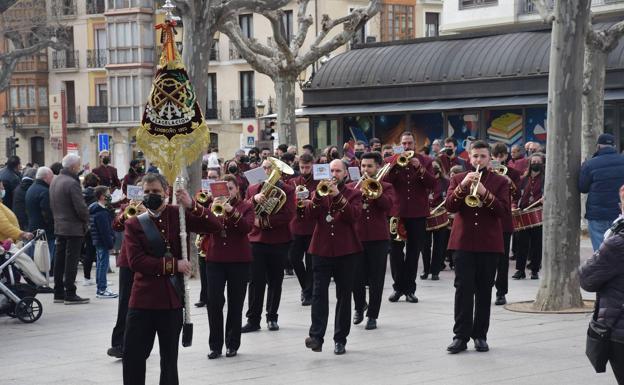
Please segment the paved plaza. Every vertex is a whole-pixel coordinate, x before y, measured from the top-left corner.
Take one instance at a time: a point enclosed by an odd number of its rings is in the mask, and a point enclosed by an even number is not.
[[[347,355],[337,357],[333,353],[333,301],[330,305],[330,323],[323,352],[315,354],[303,346],[310,322],[310,307],[300,307],[298,282],[292,276],[285,279],[279,321],[281,330],[270,333],[264,324],[260,332],[243,335],[238,357],[208,360],[208,323],[205,309],[194,309],[193,320],[195,327],[194,345],[189,348],[180,348],[179,369],[181,385],[208,384],[424,384],[587,384],[598,385],[616,383],[611,373],[596,375],[584,355],[585,333],[590,314],[553,315],[514,313],[499,307],[493,307],[488,341],[492,350],[487,353],[476,353],[470,341],[468,351],[457,355],[448,355],[444,349],[451,342],[453,318],[453,271],[442,271],[440,281],[418,281],[419,304],[383,302],[377,330],[366,331],[363,324],[352,327],[347,346]],[[52,295],[38,295],[44,306],[43,317],[34,324],[24,324],[6,317],[0,318],[0,383],[4,385],[62,384],[67,385],[122,384],[122,362],[106,356],[111,330],[115,321],[117,300],[95,299],[95,286],[86,288],[79,285],[79,295],[92,297],[89,305],[69,306],[52,303]],[[528,280],[518,281],[510,280],[509,301],[533,300],[540,282]],[[159,358],[157,345],[148,361],[147,384],[158,384]],[[199,280],[191,280],[192,301],[198,298]],[[582,251],[584,258],[590,254],[589,241],[583,240]],[[384,298],[391,293],[391,279],[388,271]],[[114,282],[118,277],[114,274],[108,277]],[[584,293],[585,298],[593,298],[592,294]]]

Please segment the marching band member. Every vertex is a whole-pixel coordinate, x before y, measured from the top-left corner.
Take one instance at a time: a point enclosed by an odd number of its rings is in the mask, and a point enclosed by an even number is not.
[[[294,188],[290,185],[278,180],[273,182],[277,188],[282,189],[286,195],[287,201],[278,212],[269,215],[265,213],[255,218],[253,228],[249,235],[253,259],[251,267],[251,279],[249,284],[247,322],[240,332],[245,333],[260,330],[260,324],[264,299],[265,287],[268,287],[267,292],[266,316],[268,329],[272,331],[279,331],[278,318],[278,309],[280,303],[285,266],[291,239],[289,225],[295,210]],[[266,202],[267,198],[261,189],[268,181],[250,186],[247,190],[247,198],[254,206]],[[274,166],[272,162],[268,159],[262,162],[263,169],[270,175]]]
[[[431,280],[439,280],[439,273],[444,263],[444,258],[447,248],[449,231],[446,227],[430,231],[426,231],[425,245],[422,251],[423,265],[423,272],[419,278],[426,280],[431,273]],[[439,206],[445,200],[449,182],[448,178],[443,174],[442,167],[438,160],[434,160],[433,165],[434,175],[436,179],[435,187],[431,191],[429,198],[429,206],[431,210]]]
[[[166,204],[169,197],[167,181],[159,174],[147,173],[142,180],[146,213],[130,218],[125,222],[124,240],[130,269],[135,272],[129,304],[124,341],[123,376],[124,385],[138,385],[145,384],[146,359],[153,345],[157,333],[160,347],[160,384],[178,384],[177,360],[179,340],[183,319],[182,311],[184,299],[179,287],[182,281],[178,274],[188,274],[191,270],[191,263],[183,259],[181,253],[179,210],[177,206]],[[221,226],[216,217],[209,211],[193,201],[185,190],[181,189],[176,192],[177,201],[186,209],[186,224],[188,232],[203,233],[221,230]]]
[[[507,165],[509,156],[507,147],[504,143],[498,142],[492,148],[492,156],[494,160],[498,161],[500,165],[505,167],[506,172],[503,176],[507,179],[509,186],[511,207],[506,211],[505,215],[502,219],[503,234],[504,240],[504,257],[499,259],[495,281],[496,293],[495,305],[502,305],[506,304],[506,295],[508,291],[509,260],[511,239],[514,232],[513,220],[511,210],[515,205],[520,196],[518,187],[520,182],[520,173],[515,169]]]
[[[369,299],[366,328],[368,330],[376,329],[381,303],[386,269],[390,235],[387,220],[394,201],[395,192],[392,184],[380,181],[379,176],[378,179],[382,189],[381,195],[376,198],[369,198],[366,194],[362,194],[362,213],[360,220],[356,222],[357,233],[363,247],[363,255],[356,263],[356,274],[353,292],[353,297],[355,304],[355,312],[352,322],[356,325],[362,322],[366,308],[366,285],[369,285]],[[379,152],[370,152],[362,155],[360,159],[360,166],[363,178],[375,178],[384,162]],[[348,186],[354,189],[357,183],[361,185],[365,182],[352,182]]]
[[[483,141],[471,142],[470,155],[470,164],[479,170],[458,174],[452,178],[447,194],[446,208],[449,212],[456,213],[450,237],[448,248],[454,250],[455,270],[455,287],[454,336],[453,341],[446,349],[451,353],[458,353],[467,349],[467,342],[470,338],[474,339],[476,351],[482,352],[490,350],[486,341],[489,324],[491,295],[498,259],[504,252],[503,232],[501,224],[501,220],[509,209],[509,185],[506,179],[488,170],[491,155],[489,145]]]
[[[419,255],[425,243],[425,236],[426,218],[429,214],[428,199],[428,190],[435,186],[431,158],[415,153],[404,167],[395,164],[387,177],[387,181],[393,184],[395,190],[397,207],[394,211],[398,212],[405,221],[407,236],[405,257],[403,257],[403,251],[394,246],[390,257],[394,291],[388,299],[392,302],[397,302],[403,294],[408,302],[416,303],[419,299],[414,295],[416,288],[416,279]],[[405,151],[415,151],[414,137],[411,132],[404,132],[401,137],[401,144]]]
[[[301,304],[308,307],[312,302],[312,262],[311,255],[307,253],[315,226],[315,223],[305,217],[304,208],[303,204],[298,203],[296,213],[290,224],[290,228],[293,235],[293,240],[290,246],[289,253],[289,259],[301,287]],[[300,202],[309,198],[310,194],[316,189],[318,182],[313,179],[312,170],[314,159],[312,155],[305,153],[299,157],[299,165],[300,175],[291,179],[291,184],[297,189],[298,186],[304,186],[307,191],[307,196],[304,196],[306,192],[302,190],[301,197],[297,195],[297,201]],[[305,265],[304,262],[304,254],[305,256]]]
[[[335,278],[337,303],[335,313],[334,340],[335,344],[334,353],[338,355],[346,353],[345,347],[350,329],[351,297],[353,286],[355,262],[362,250],[355,225],[361,213],[362,205],[361,193],[344,184],[348,174],[347,167],[343,161],[335,160],[330,163],[330,171],[333,178],[329,184],[328,193],[325,197],[314,191],[312,202],[307,202],[305,215],[316,223],[309,250],[313,257],[313,294],[310,331],[305,341],[306,347],[316,352],[321,352],[327,326],[328,316],[328,289],[331,277]]]
[[[539,271],[541,266],[542,250],[542,226],[540,225],[517,232],[518,244],[518,252],[516,256],[516,273],[511,277],[515,279],[523,279],[527,277],[525,271],[527,259],[530,256],[531,279],[539,279]],[[520,184],[522,190],[518,208],[522,210],[532,205],[538,205],[543,199],[544,177],[544,156],[540,153],[533,153],[529,158],[529,167]]]
[[[452,137],[447,137],[444,141],[444,148],[438,153],[437,157],[440,162],[445,174],[449,174],[451,167],[458,165],[466,167],[466,162],[461,158],[457,156],[457,152],[458,142],[456,138]]]
[[[222,212],[216,217],[221,223],[222,231],[206,235],[202,247],[206,260],[207,306],[210,332],[209,337],[210,352],[207,357],[212,360],[221,356],[225,334],[226,357],[236,356],[240,343],[243,306],[252,257],[248,234],[252,229],[255,215],[252,204],[245,200],[241,200],[238,179],[232,175],[225,175],[222,180],[226,182],[230,194],[228,199],[216,198],[212,201],[211,210],[216,211],[215,205],[221,205]],[[223,307],[225,302],[224,291],[227,282],[227,316],[224,335],[223,318]]]

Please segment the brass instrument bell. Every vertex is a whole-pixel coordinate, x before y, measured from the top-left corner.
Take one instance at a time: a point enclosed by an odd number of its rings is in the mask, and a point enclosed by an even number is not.
[[[481,200],[477,192],[480,181],[483,174],[482,172],[481,172],[477,181],[473,183],[470,190],[470,194],[465,197],[465,202],[467,206],[472,207],[480,207],[482,204]],[[477,166],[476,172],[480,172],[479,171],[480,166]]]

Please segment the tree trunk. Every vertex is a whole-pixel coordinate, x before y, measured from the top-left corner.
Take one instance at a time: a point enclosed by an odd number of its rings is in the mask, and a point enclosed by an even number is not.
[[[278,133],[278,138],[280,143],[297,146],[296,115],[295,111],[296,107],[295,89],[296,77],[291,74],[280,74],[272,80],[274,80],[274,86],[276,97],[276,106]]]
[[[597,140],[599,135],[604,132],[604,93],[606,65],[608,53],[591,44],[586,44],[584,62],[584,84],[582,110],[582,162],[591,158],[596,149]]]
[[[546,163],[546,173],[548,177],[545,182],[544,193],[543,256],[543,276],[534,306],[536,309],[550,311],[583,306],[577,269],[580,259],[580,195],[578,189],[578,176],[581,159],[581,106],[583,78],[583,56],[578,53],[584,52],[584,41],[590,15],[590,0],[556,1],[551,39],[549,84],[547,152],[551,161]]]

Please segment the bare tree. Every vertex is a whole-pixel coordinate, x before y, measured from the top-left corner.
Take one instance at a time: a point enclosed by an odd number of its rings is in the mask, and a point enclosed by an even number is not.
[[[544,216],[543,234],[544,272],[534,305],[535,309],[550,311],[583,306],[577,270],[580,259],[580,195],[578,189],[578,177],[581,160],[581,113],[580,109],[583,85],[583,53],[585,38],[589,24],[591,0],[557,0],[553,12],[549,11],[546,0],[533,0],[544,20],[552,24],[549,72],[547,153],[554,161],[547,162],[546,169]]]
[[[267,75],[273,79],[276,98],[278,133],[281,142],[291,145],[297,145],[296,121],[295,110],[295,87],[298,75],[311,65],[324,56],[332,52],[349,41],[361,26],[374,16],[380,9],[380,0],[371,0],[367,7],[355,9],[347,15],[333,20],[327,15],[322,15],[321,29],[308,48],[304,50],[303,46],[310,28],[314,21],[311,15],[306,14],[310,0],[297,0],[298,5],[297,16],[298,31],[289,41],[282,26],[283,10],[262,9],[256,12],[268,19],[271,25],[274,44],[268,45],[262,44],[252,37],[245,36],[238,22],[237,13],[232,13],[219,28],[228,36],[244,59],[257,71]],[[343,27],[342,31],[328,39],[328,35],[339,26]]]
[[[46,5],[45,0],[18,0],[1,4],[8,7],[0,15],[0,33],[11,44],[4,52],[0,53],[0,92],[4,91],[9,87],[11,76],[21,58],[29,57],[47,48],[62,49],[67,48],[68,41],[65,27],[55,19],[46,17]]]

